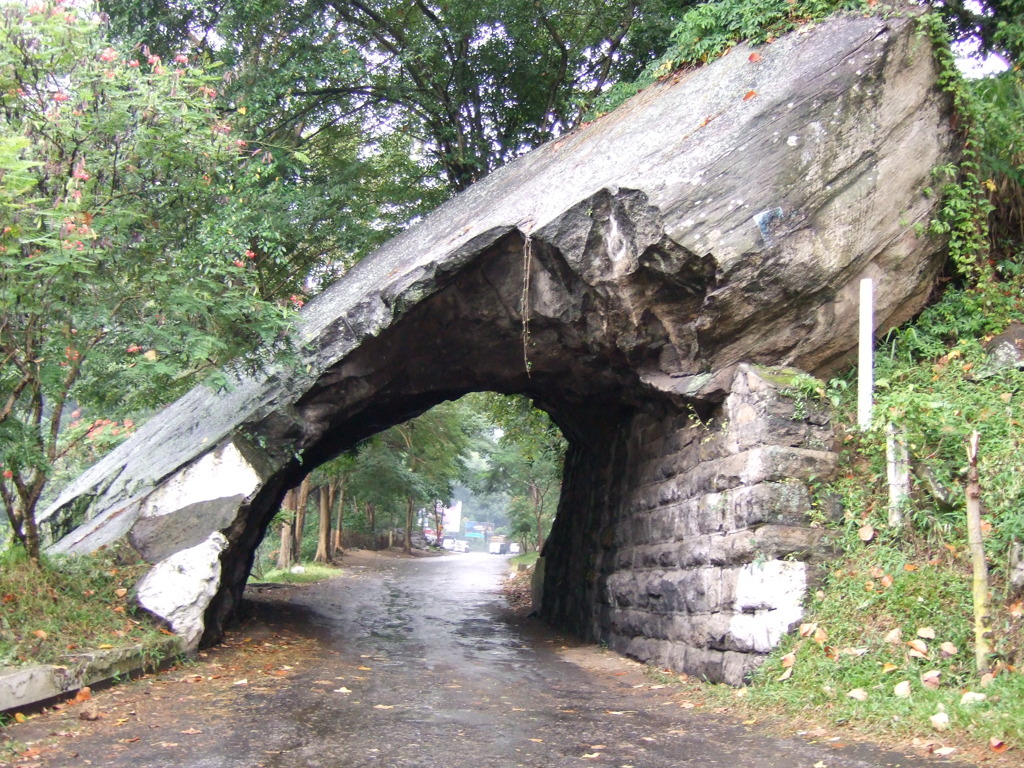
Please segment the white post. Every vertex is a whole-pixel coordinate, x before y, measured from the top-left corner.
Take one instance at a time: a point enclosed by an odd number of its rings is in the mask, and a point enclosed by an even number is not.
[[[890,421],[886,427],[886,448],[887,474],[889,490],[888,527],[899,528],[903,526],[903,513],[905,504],[910,495],[909,454],[907,447],[906,433]]]
[[[871,278],[864,278],[860,282],[859,343],[858,378],[858,424],[861,430],[866,430],[870,427],[872,414],[873,375],[873,282]]]

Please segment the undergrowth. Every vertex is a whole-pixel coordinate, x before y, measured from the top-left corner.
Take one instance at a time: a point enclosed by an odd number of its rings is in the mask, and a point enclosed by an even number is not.
[[[0,554],[0,668],[42,663],[67,663],[69,655],[79,652],[151,642],[160,637],[160,630],[145,614],[137,613],[130,597],[130,589],[149,566],[108,549],[86,556],[44,558],[40,569],[30,565],[21,547],[13,547]]]
[[[336,577],[340,574],[339,568],[319,563],[304,563],[289,569],[275,569],[268,571],[257,578],[253,577],[249,580],[264,583],[283,583],[296,584],[317,582]]]

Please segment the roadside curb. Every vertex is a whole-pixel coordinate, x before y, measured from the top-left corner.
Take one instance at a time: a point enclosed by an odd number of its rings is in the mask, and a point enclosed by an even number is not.
[[[68,665],[42,665],[0,670],[0,713],[31,708],[48,700],[74,693],[81,688],[109,681],[119,676],[127,676],[154,669],[169,658],[181,656],[185,644],[181,637],[171,636],[152,644],[141,644],[107,650],[100,650],[68,655]]]

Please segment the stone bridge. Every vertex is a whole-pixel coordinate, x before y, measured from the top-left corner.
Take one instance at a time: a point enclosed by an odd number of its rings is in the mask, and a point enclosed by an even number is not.
[[[154,567],[137,587],[139,604],[170,622],[192,647],[216,641],[239,600],[255,553],[285,493],[313,468],[369,436],[444,401],[478,389],[527,395],[551,415],[569,441],[562,498],[546,551],[541,614],[554,624],[633,656],[715,680],[738,683],[801,616],[801,601],[828,549],[809,520],[812,478],[826,478],[837,464],[828,413],[784,394],[797,370],[823,375],[847,363],[855,345],[857,285],[864,276],[876,278],[876,322],[881,333],[922,308],[943,258],[943,243],[914,233],[934,213],[935,201],[924,194],[933,166],[955,158],[948,99],[937,89],[931,46],[912,20],[849,16],[796,32],[757,50],[740,46],[712,65],[664,79],[609,115],[526,155],[455,198],[359,264],[304,308],[296,332],[298,355],[217,394],[200,386],[151,420],[135,436],[76,480],[47,512],[59,552],[82,552],[124,538]]]

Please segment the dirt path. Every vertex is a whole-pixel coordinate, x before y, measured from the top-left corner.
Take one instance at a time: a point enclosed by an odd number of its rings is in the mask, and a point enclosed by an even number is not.
[[[748,768],[909,768],[946,763],[854,745],[775,738],[724,713],[707,713],[683,691],[651,681],[641,666],[600,649],[569,642],[535,622],[510,613],[497,589],[507,566],[504,558],[472,554],[423,559],[394,559],[363,554],[347,558],[341,577],[315,586],[252,589],[248,620],[221,646],[204,653],[193,663],[95,693],[91,700],[52,710],[6,729],[20,744],[16,757],[0,751],[1,766],[174,766],[178,768],[275,768],[444,766],[448,768],[545,768],[594,765],[621,768],[675,768],[679,766],[741,766]]]

